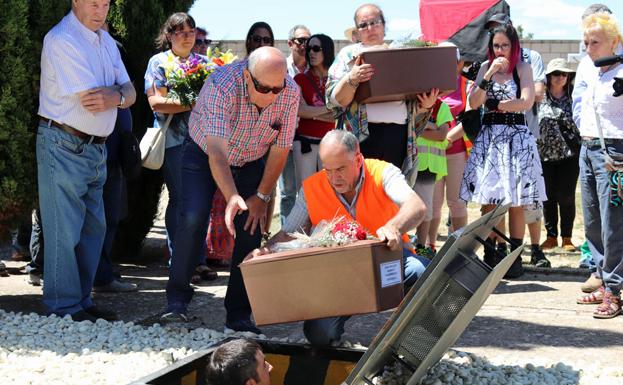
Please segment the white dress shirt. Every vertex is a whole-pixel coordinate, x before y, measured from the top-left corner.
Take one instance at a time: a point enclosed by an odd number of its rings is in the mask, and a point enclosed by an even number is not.
[[[613,68],[603,73],[598,73],[592,78],[587,78],[587,88],[582,97],[581,114],[581,119],[580,134],[584,137],[598,138],[599,134],[597,126],[597,114],[599,118],[599,123],[603,132],[604,138],[617,139],[623,139],[623,95],[616,97],[613,96],[614,77],[623,77],[623,64],[618,64]]]
[[[72,10],[45,35],[41,58],[40,101],[38,115],[72,127],[87,134],[99,136],[107,136],[113,131],[117,112],[116,108],[97,113],[92,113],[83,108],[80,102],[79,93],[96,87],[121,85],[130,81],[128,74],[124,66],[116,43],[107,32],[101,29],[94,32],[85,27],[76,17]]]

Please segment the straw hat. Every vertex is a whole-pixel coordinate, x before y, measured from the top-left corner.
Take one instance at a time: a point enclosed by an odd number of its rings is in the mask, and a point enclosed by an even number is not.
[[[348,41],[354,42],[353,35],[355,32],[356,34],[357,28],[355,27],[349,27],[351,28],[347,28],[344,32],[344,36],[347,38]]]
[[[565,59],[561,58],[557,58],[553,59],[548,63],[546,71],[546,75],[548,75],[556,71],[571,73],[575,73],[575,70],[571,69],[569,65]]]

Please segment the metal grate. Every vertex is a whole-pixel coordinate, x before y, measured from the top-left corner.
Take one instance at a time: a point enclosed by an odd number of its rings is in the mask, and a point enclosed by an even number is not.
[[[475,252],[509,208],[505,206],[496,208],[457,232],[451,235],[421,277],[407,294],[399,307],[381,330],[369,348],[344,383],[348,385],[357,385],[372,384],[371,379],[383,370],[385,365],[396,362],[413,371],[407,385],[416,385],[429,368],[439,360],[448,347],[452,345],[463,331],[513,262],[520,255],[521,249],[517,249],[509,255],[502,258],[498,265],[493,269],[479,260]]]
[[[401,357],[412,366],[417,368],[432,349],[472,295],[472,294],[451,278],[447,277],[446,282],[437,286],[442,290],[435,296],[433,301],[428,302],[419,310],[418,315],[414,317],[403,333],[398,339],[399,343],[396,354]]]

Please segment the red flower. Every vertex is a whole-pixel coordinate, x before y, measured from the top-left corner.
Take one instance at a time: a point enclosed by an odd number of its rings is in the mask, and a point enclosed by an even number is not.
[[[213,57],[212,62],[218,65],[219,66],[223,66],[225,64],[223,60],[220,58],[214,58]]]

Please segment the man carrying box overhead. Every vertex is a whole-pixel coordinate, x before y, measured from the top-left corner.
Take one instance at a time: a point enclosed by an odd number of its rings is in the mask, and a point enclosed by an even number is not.
[[[287,234],[302,230],[308,232],[322,220],[329,221],[336,217],[343,216],[349,219],[354,219],[394,250],[403,249],[405,286],[409,288],[424,271],[429,261],[425,258],[414,255],[405,232],[415,227],[423,220],[426,209],[424,203],[407,183],[400,169],[388,162],[372,159],[364,159],[360,151],[358,139],[351,133],[344,130],[333,130],[326,134],[320,143],[319,153],[324,169],[306,179],[299,193],[294,207],[288,216],[280,232],[270,239],[263,248],[253,250],[248,256],[257,256],[270,253],[270,245],[294,239]],[[327,345],[339,340],[344,331],[344,325],[349,316],[304,321],[304,335],[313,345]]]

